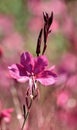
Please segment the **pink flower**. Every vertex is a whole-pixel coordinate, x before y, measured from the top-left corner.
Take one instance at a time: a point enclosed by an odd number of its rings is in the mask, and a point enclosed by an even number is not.
[[[29,24],[29,30],[33,32],[33,31],[37,32],[35,31],[39,31],[39,28],[42,28],[43,24],[43,21],[41,16],[36,16],[34,17],[30,20],[28,26]],[[56,19],[54,19],[51,26],[50,25],[50,30],[54,30],[51,32],[54,33],[58,31],[59,29],[59,25]],[[37,26],[35,26],[35,23],[37,23]]]
[[[59,94],[57,98],[57,105],[63,108],[65,108],[67,103],[69,99],[69,93],[67,91],[63,91],[60,93]]]
[[[60,71],[62,72],[71,73],[75,73],[76,71],[77,66],[76,68],[77,64],[76,66],[77,63],[77,59],[76,56],[71,53],[66,53],[62,58],[62,60],[60,64]]]
[[[41,15],[41,13],[46,11],[46,12],[50,13],[52,9],[54,13],[58,15],[59,14],[65,13],[66,9],[66,6],[64,2],[59,0],[45,1],[46,2],[42,1],[32,0],[33,1],[29,0],[28,2],[28,6],[32,14],[33,13],[35,15]]]
[[[9,36],[7,36],[2,42],[2,44],[4,44],[7,51],[10,50],[12,51],[10,52],[17,50],[15,51],[20,50],[21,50],[21,49],[23,45],[24,40],[23,40],[22,36],[18,33],[16,32],[11,33]]]
[[[56,75],[53,71],[53,67],[52,67],[49,69],[44,69],[47,67],[48,63],[47,58],[44,56],[39,56],[34,58],[29,52],[26,52],[22,53],[20,60],[20,64],[14,64],[8,67],[9,69],[9,70],[11,77],[15,79],[20,82],[24,82],[29,81],[29,84],[30,86],[37,81],[39,81],[41,84],[46,86],[54,84],[56,80]]]
[[[59,96],[57,101],[59,102],[57,102],[58,104],[56,105],[60,106],[60,109],[56,109],[59,110],[57,112],[57,116],[59,120],[63,123],[67,124],[69,127],[73,127],[73,130],[75,126],[77,129],[77,103],[75,98],[74,97],[73,98],[71,94],[66,91],[63,91]]]
[[[9,89],[10,84],[9,83],[8,72],[6,68],[4,68],[8,66],[7,65],[5,66],[2,65],[4,64],[0,65],[0,89],[3,88],[6,90],[8,87]]]
[[[13,29],[13,20],[8,16],[7,16],[0,14],[0,33],[4,35],[8,35],[8,34],[12,33]]]
[[[42,28],[43,24],[42,18],[38,16],[37,16],[35,17],[34,17],[30,20],[28,26],[29,24],[29,30],[33,31],[31,32],[35,31],[39,31],[39,28]],[[37,26],[35,26],[35,23],[37,23]]]
[[[72,74],[68,79],[66,83],[67,87],[69,88],[74,92],[76,92],[77,90],[77,72],[76,74]]]
[[[5,109],[0,112],[0,121],[3,120],[7,123],[9,122],[11,118],[11,114],[13,111],[13,109],[11,108],[7,109]]]
[[[57,96],[57,106],[66,111],[69,112],[74,111],[72,110],[77,108],[77,104],[76,100],[73,96],[70,90],[69,91],[67,90],[60,90],[62,91],[58,93]]]

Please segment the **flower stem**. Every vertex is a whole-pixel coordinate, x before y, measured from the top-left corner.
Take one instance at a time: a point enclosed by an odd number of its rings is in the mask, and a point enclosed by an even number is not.
[[[29,111],[27,111],[26,116],[25,116],[23,124],[21,130],[23,130],[25,123],[29,114]]]

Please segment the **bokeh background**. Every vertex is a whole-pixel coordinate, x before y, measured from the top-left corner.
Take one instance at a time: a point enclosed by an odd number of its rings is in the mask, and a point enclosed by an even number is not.
[[[47,87],[41,86],[40,84],[38,85],[39,91],[39,95],[38,99],[35,100],[32,106],[30,114],[25,126],[24,130],[77,130],[77,0],[0,0],[0,114],[3,109],[5,109],[4,110],[8,108],[13,108],[13,112],[12,113],[10,122],[7,122],[3,121],[2,128],[3,126],[3,130],[20,130],[23,120],[23,111],[22,107],[25,102],[26,86],[26,84],[22,84],[15,82],[10,78],[8,70],[8,66],[14,63],[15,63],[19,62],[20,56],[20,54],[24,51],[28,51],[34,55],[35,56],[37,55],[35,54],[36,48],[38,35],[43,24],[44,23],[43,18],[43,12],[47,12],[50,16],[52,10],[54,15],[53,22],[51,26],[51,33],[48,38],[47,45],[47,49],[45,53],[45,54],[49,60],[50,64],[50,65],[54,65],[56,66],[56,70],[59,76],[57,81],[55,85]]]

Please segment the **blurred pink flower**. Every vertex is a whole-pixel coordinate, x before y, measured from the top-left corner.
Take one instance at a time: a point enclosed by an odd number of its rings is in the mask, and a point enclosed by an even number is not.
[[[0,47],[0,91],[3,90],[4,92],[8,92],[8,90],[10,87],[10,80],[7,67],[8,67],[8,64],[12,64],[12,63],[16,62],[19,57],[19,54],[22,49],[23,43],[23,39],[21,35],[19,33],[15,32],[13,33],[12,33],[5,37],[4,38],[2,41],[2,43]]]
[[[52,10],[54,13],[55,14],[61,14],[65,13],[66,9],[66,6],[64,2],[59,0],[45,1],[46,2],[34,0],[31,1],[31,0],[28,1],[28,6],[31,12],[35,15],[40,15],[43,13],[41,12],[46,12],[50,13]]]
[[[73,91],[76,92],[77,90],[77,74],[73,75],[71,75],[68,79],[66,84],[68,88],[69,88]]]
[[[70,128],[74,129],[73,130],[77,128],[77,107],[76,107],[70,111],[61,110],[61,108],[58,112],[57,110],[57,117],[60,121],[61,123],[66,125],[66,127]]]
[[[66,15],[62,17],[62,23],[61,28],[64,34],[67,38],[70,38],[72,35],[74,31],[74,25],[73,20],[66,12]]]
[[[41,17],[37,16],[32,18],[31,19],[28,24],[29,28],[29,30],[33,32],[34,31],[39,31],[39,29],[43,27],[43,22]],[[37,23],[37,26],[34,24]]]
[[[10,86],[9,74],[8,76],[7,65],[5,63],[1,63],[0,68],[0,90],[1,88],[5,90]],[[5,65],[4,66],[4,64],[5,64]]]
[[[57,105],[60,107],[65,108],[67,103],[69,99],[69,93],[67,91],[64,91],[60,92],[57,96]]]
[[[7,47],[7,49],[12,51],[12,50],[16,51],[14,50],[19,50],[20,49],[21,51],[23,44],[24,41],[22,37],[19,33],[15,32],[14,32],[12,33],[3,40],[2,43],[4,44],[5,50]]]
[[[58,31],[59,27],[58,20],[55,19],[56,14],[57,15],[60,15],[60,17],[62,13],[66,12],[66,6],[64,2],[59,0],[45,1],[46,2],[39,0],[41,1],[34,0],[30,1],[32,0],[29,0],[28,3],[29,8],[32,14],[33,12],[34,16],[31,21],[31,18],[29,24],[29,29],[32,31],[36,31],[40,28],[42,27],[43,22],[42,18],[43,12],[48,12],[48,15],[52,10],[54,13],[54,19],[51,27],[50,27],[53,32],[54,32]],[[35,23],[37,23],[37,26],[35,26]]]
[[[59,65],[58,71],[60,75],[58,79],[57,84],[59,84],[59,85],[63,83],[63,86],[67,86],[67,88],[69,88],[74,91],[76,91],[77,89],[77,60],[76,55],[75,55],[71,53],[66,53],[62,58],[62,59]]]
[[[11,108],[7,109],[5,109],[0,112],[0,121],[3,120],[7,123],[10,122],[11,118],[11,114],[13,111],[13,109]]]
[[[68,112],[61,110],[57,112],[57,118],[60,122],[62,124],[65,126],[67,126],[65,127],[73,130],[77,128],[77,111],[72,110],[74,111],[70,112]],[[62,126],[62,128],[63,128],[63,127]]]
[[[12,19],[8,16],[7,16],[0,14],[0,34],[5,35],[6,35],[10,34],[13,30],[13,23]]]
[[[46,85],[51,85],[55,83],[56,79],[56,75],[53,71],[53,67],[52,67],[49,69],[45,69],[48,64],[48,61],[46,57],[45,56],[41,56],[33,58],[33,57],[29,52],[26,52],[22,53],[20,60],[20,64],[13,64],[13,65],[8,67],[9,69],[9,70],[11,77],[19,81],[20,82],[24,82],[29,80],[30,87],[32,83],[38,81],[42,84],[48,86]]]
[[[42,17],[37,16],[35,17],[30,20],[30,21],[28,25],[29,25],[29,30],[33,32],[34,31],[39,31],[39,29],[43,27],[43,22]],[[54,33],[58,31],[59,27],[59,26],[58,22],[54,19],[51,26],[50,27],[50,31],[51,29],[53,34]],[[37,23],[37,26],[35,26],[35,23]]]
[[[59,68],[60,72],[63,72],[68,74],[73,73],[75,73],[77,69],[77,59],[75,55],[71,53],[66,53],[62,58],[61,62],[60,63]]]
[[[13,112],[13,108],[9,108],[5,109],[2,108],[2,104],[0,100],[0,124],[3,120],[7,123],[10,122],[11,118],[11,113]]]
[[[77,120],[77,102],[75,98],[74,99],[73,95],[70,90],[62,90],[58,93],[57,94],[57,102],[56,100],[57,106],[59,109],[57,109],[57,114],[58,120],[59,118],[61,122],[67,124],[67,126],[71,127],[71,125],[74,129],[74,126],[77,127],[77,122],[76,124]]]
[[[57,93],[56,97],[57,97],[56,103],[58,107],[59,107],[67,112],[72,112],[74,108],[75,110],[77,106],[77,104],[75,97],[74,99],[72,92],[69,90],[70,91],[66,90],[61,90],[61,91]]]

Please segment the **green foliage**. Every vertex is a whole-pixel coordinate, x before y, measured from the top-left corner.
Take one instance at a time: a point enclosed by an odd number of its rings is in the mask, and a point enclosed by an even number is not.
[[[51,37],[48,41],[48,45],[47,50],[48,50],[47,54],[50,60],[54,62],[58,62],[58,61],[64,52],[66,52],[68,48],[68,44],[67,41],[64,36],[60,33],[57,33],[54,35],[51,34]]]
[[[28,15],[28,13],[26,3],[24,0],[0,0],[0,13],[2,13],[8,15],[9,15],[15,18],[15,24],[18,30],[23,32],[24,30],[25,32],[25,25],[27,21]]]

